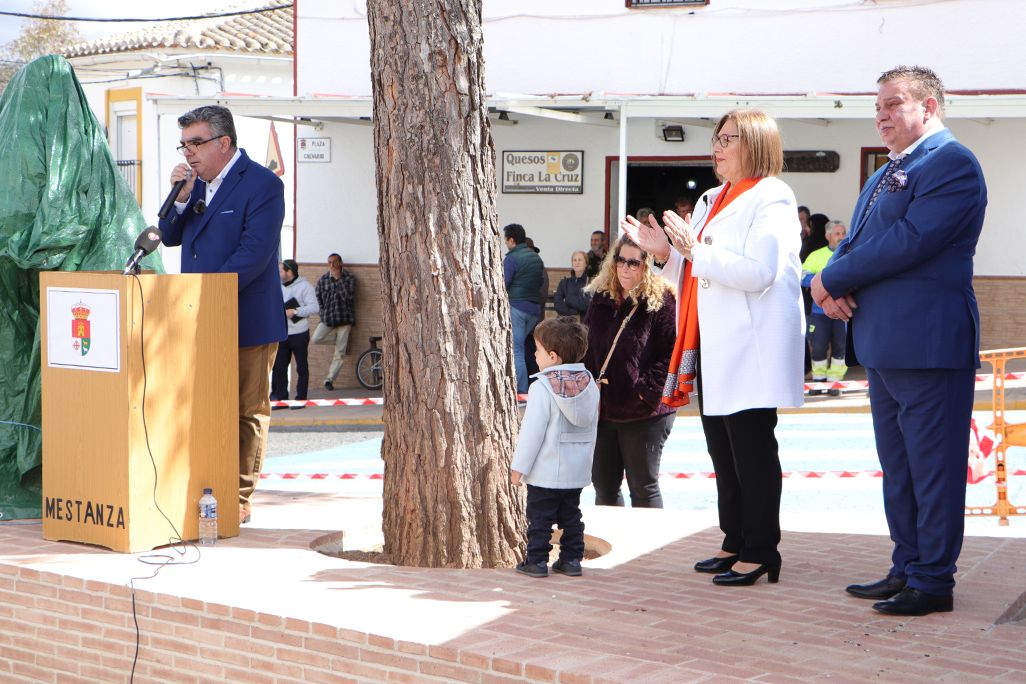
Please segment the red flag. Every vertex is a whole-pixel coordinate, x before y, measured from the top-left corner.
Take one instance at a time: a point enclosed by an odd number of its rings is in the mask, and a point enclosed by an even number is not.
[[[267,160],[265,166],[271,170],[279,177],[284,174],[284,170],[281,157],[281,153],[277,135],[273,122],[271,122],[267,152]]]

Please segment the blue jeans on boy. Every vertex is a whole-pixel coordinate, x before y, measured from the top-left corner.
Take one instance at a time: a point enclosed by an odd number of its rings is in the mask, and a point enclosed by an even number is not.
[[[584,525],[580,508],[580,497],[582,489],[554,489],[527,485],[527,507],[526,512],[528,520],[526,560],[530,563],[547,565],[550,553],[552,549],[551,538],[553,524],[557,524],[562,531],[559,559],[563,561],[579,561],[583,559],[585,547],[584,538]]]
[[[510,309],[512,328],[517,391],[518,394],[525,394],[528,390],[529,379],[525,356],[525,344],[527,337],[539,321],[539,317],[511,306]]]

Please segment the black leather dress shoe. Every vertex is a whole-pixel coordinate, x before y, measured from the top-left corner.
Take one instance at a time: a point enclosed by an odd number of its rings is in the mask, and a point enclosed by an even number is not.
[[[872,608],[877,611],[888,615],[909,616],[921,616],[936,612],[951,612],[953,608],[953,597],[949,595],[944,596],[928,594],[912,587],[906,587],[891,599],[873,604]]]
[[[873,583],[848,585],[845,590],[849,593],[860,598],[876,600],[888,599],[897,594],[905,588],[906,583],[906,579],[888,575],[885,579]]]
[[[735,554],[730,556],[720,557],[715,557],[700,561],[695,564],[694,569],[696,572],[718,574],[723,573],[731,569],[734,564],[738,562],[739,556]]]

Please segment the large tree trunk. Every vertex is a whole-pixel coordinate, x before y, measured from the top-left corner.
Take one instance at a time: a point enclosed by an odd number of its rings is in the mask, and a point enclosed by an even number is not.
[[[384,301],[384,501],[383,528],[386,550],[396,564],[437,567],[490,567],[514,565],[522,542],[523,494],[509,484],[509,465],[517,427],[509,311],[501,273],[501,248],[494,205],[495,184],[494,149],[488,123],[483,68],[480,0],[369,0],[380,262]]]

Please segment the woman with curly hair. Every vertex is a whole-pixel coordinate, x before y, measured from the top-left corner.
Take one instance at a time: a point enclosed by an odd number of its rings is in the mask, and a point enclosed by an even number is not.
[[[608,253],[598,274],[585,290],[594,293],[584,320],[589,328],[585,365],[597,380],[601,391],[599,423],[592,470],[597,505],[624,505],[620,487],[626,474],[632,507],[661,508],[663,504],[658,482],[658,473],[663,446],[671,430],[676,410],[661,402],[675,335],[675,300],[673,288],[662,278],[652,272],[649,254],[628,238],[622,236]]]

